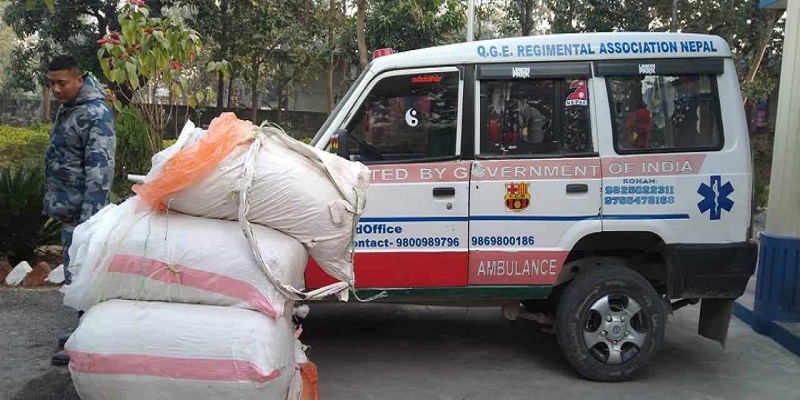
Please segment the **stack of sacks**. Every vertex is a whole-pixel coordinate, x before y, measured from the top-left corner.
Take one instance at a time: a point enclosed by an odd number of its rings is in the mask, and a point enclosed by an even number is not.
[[[188,124],[175,145],[156,155],[146,183],[135,189],[139,195],[119,205],[110,205],[76,228],[70,252],[73,283],[63,288],[66,305],[87,312],[65,346],[71,357],[70,373],[82,399],[202,399],[209,398],[303,399],[316,396],[316,368],[305,356],[298,338],[300,330],[291,323],[295,302],[337,294],[343,300],[354,283],[351,246],[353,230],[363,209],[369,174],[364,166],[328,155],[293,140],[277,129],[255,128],[229,114],[214,120],[207,133]],[[340,283],[306,294],[303,279],[309,253]]]
[[[336,294],[343,300],[347,299],[348,289],[354,286],[352,244],[358,219],[366,204],[366,193],[371,173],[363,164],[350,161],[295,140],[278,128],[253,126],[249,121],[238,120],[233,113],[224,113],[211,123],[208,132],[198,131],[188,126],[173,147],[154,157],[153,166],[143,185],[133,188],[139,197],[152,208],[159,210],[171,210],[200,217],[239,221],[255,251],[256,259],[267,274],[284,294],[297,300],[311,299]],[[257,237],[253,236],[250,223],[266,226],[282,232],[300,241],[323,270],[340,282],[310,293],[304,293],[293,286],[273,279],[269,266],[258,254]]]

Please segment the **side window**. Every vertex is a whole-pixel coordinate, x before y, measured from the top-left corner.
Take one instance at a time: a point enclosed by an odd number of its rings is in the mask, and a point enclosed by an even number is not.
[[[589,102],[589,93],[585,78],[559,78],[553,79],[503,80],[481,80],[480,99],[480,154],[484,156],[506,155],[515,156],[553,156],[576,155],[592,153]]]
[[[715,76],[711,74],[678,74],[674,75],[624,76],[610,76],[606,78],[609,94],[614,130],[614,144],[618,152],[624,153],[648,151],[657,151],[662,152],[677,151],[720,150],[723,144],[718,95]]]
[[[458,124],[459,94],[459,72],[447,72],[423,73],[395,76],[382,79],[373,88],[347,127],[351,140],[348,141],[352,158],[363,162],[376,161],[408,161],[455,156]]]

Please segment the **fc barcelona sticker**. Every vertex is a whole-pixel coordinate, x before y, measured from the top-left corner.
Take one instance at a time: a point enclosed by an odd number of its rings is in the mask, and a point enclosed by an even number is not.
[[[507,209],[517,213],[529,208],[531,196],[529,192],[529,188],[530,184],[525,182],[514,182],[510,183],[506,183],[506,193],[504,197],[506,206]]]

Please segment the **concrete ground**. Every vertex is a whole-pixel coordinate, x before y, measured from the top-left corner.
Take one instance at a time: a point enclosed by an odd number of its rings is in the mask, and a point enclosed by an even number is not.
[[[591,383],[575,375],[561,356],[554,337],[537,331],[529,322],[505,322],[498,309],[433,308],[410,306],[372,304],[368,305],[313,305],[304,327],[303,341],[310,346],[310,358],[319,366],[321,399],[525,399],[548,398],[569,399],[800,399],[800,359],[767,337],[761,336],[737,319],[732,320],[726,349],[695,334],[699,307],[686,307],[670,317],[664,343],[650,369],[636,381],[613,384]],[[55,290],[0,290],[0,399],[42,400],[77,399],[66,368],[50,367],[48,358],[55,346],[55,335],[76,324],[77,314],[61,306],[61,295]]]

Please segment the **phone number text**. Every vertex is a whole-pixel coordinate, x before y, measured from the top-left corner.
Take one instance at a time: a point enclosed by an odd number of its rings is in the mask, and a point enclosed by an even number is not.
[[[474,246],[534,246],[535,241],[533,236],[473,236],[471,239],[471,245]]]

